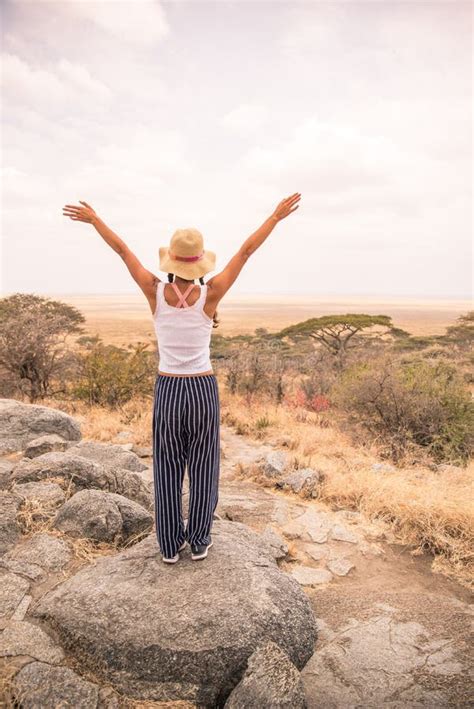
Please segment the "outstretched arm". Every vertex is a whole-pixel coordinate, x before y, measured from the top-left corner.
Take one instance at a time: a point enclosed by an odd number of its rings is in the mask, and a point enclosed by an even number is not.
[[[272,231],[276,224],[298,208],[297,202],[301,199],[301,193],[295,193],[289,197],[282,200],[275,209],[271,216],[267,218],[263,224],[253,233],[246,239],[238,251],[227,264],[223,271],[217,274],[208,281],[208,285],[216,294],[216,298],[219,299],[227,292],[236,279],[247,260],[265,240]]]
[[[79,200],[80,204],[85,206],[79,207],[72,205],[66,205],[63,209],[63,214],[74,220],[81,221],[92,224],[97,231],[108,245],[120,256],[126,265],[130,273],[145,294],[149,301],[155,297],[156,284],[160,279],[144,267],[139,260],[120,237],[108,227],[89,204],[84,201]]]

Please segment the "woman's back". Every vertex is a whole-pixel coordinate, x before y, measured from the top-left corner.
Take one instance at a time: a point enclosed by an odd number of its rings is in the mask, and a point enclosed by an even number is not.
[[[157,288],[156,307],[153,317],[159,352],[159,371],[175,374],[195,374],[212,370],[212,366],[210,358],[210,339],[214,320],[208,316],[204,310],[208,290],[207,285],[199,285],[200,291],[199,297],[191,304],[187,304],[186,297],[196,285],[191,284],[182,295],[175,283],[166,283],[159,280]],[[171,305],[166,299],[166,294],[174,290],[178,299],[177,305]]]

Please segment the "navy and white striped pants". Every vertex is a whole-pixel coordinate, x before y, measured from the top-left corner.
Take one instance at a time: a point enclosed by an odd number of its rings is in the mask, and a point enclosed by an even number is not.
[[[217,377],[213,374],[184,377],[158,374],[155,383],[153,417],[153,460],[156,534],[162,554],[168,558],[173,557],[185,539],[191,544],[209,544],[214,511],[217,505],[220,463],[220,404]],[[189,478],[189,508],[186,530],[182,513],[182,489],[186,465]]]

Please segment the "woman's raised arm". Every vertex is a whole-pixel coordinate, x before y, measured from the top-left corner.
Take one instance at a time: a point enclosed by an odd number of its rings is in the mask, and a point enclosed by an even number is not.
[[[151,304],[154,302],[156,288],[156,284],[160,279],[144,267],[139,260],[120,237],[108,227],[91,206],[87,202],[78,200],[84,206],[80,207],[73,205],[64,205],[63,212],[64,216],[68,216],[73,220],[80,221],[92,224],[105,241],[122,259],[126,265],[131,275],[140,287]]]
[[[244,265],[252,253],[262,244],[272,231],[276,224],[278,222],[297,209],[299,205],[297,203],[301,197],[301,193],[294,193],[294,194],[280,201],[271,216],[267,218],[261,226],[245,240],[239,250],[230,260],[223,270],[211,278],[207,283],[215,293],[216,299],[220,299],[227,292],[238,276]]]

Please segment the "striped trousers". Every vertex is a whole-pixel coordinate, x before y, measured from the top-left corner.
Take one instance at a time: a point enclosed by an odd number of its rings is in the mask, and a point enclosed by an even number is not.
[[[186,377],[158,375],[155,382],[153,416],[153,462],[156,534],[162,554],[168,558],[173,557],[186,539],[190,544],[209,544],[214,511],[217,505],[220,464],[220,404],[217,377],[213,374]],[[185,530],[182,509],[182,493],[184,474],[187,466],[189,481],[189,507],[187,525]]]

